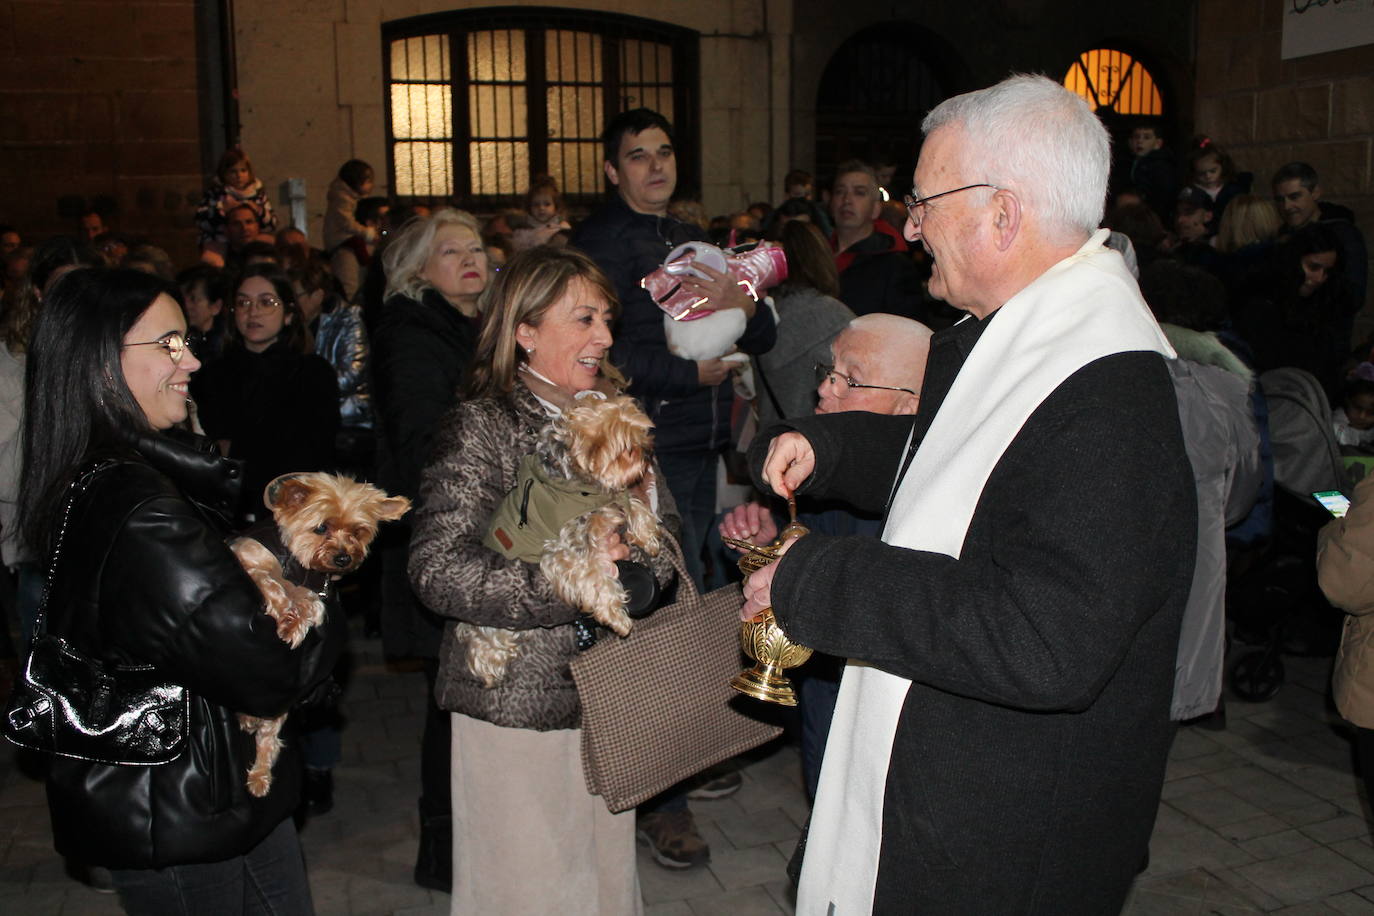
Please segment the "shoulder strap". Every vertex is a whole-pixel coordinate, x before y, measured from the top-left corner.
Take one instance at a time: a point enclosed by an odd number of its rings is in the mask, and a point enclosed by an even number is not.
[[[779,419],[787,419],[787,414],[782,408],[771,385],[768,380],[763,368],[760,360],[754,358],[753,363],[754,371],[759,378]]]
[[[46,630],[44,626],[49,600],[55,578],[62,547],[76,500],[89,489],[92,482],[99,473],[117,463],[115,459],[105,458],[92,463],[79,472],[68,487],[68,494],[64,507],[61,521],[48,564],[47,574],[42,595],[33,628],[34,639]]]

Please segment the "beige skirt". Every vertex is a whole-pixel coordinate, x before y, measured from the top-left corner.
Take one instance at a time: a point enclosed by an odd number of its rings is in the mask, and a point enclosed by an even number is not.
[[[595,916],[618,916],[643,913],[636,866],[634,811],[612,815],[600,798],[587,792],[582,770],[579,730],[540,731],[506,728],[455,713],[452,720],[452,788],[454,855],[453,915],[492,914],[503,916],[541,916],[548,913]]]

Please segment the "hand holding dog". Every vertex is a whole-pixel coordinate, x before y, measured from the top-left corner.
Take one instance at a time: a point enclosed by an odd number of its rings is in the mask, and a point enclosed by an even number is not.
[[[708,279],[703,279],[689,274],[682,278],[683,289],[697,297],[702,297],[708,300],[699,307],[718,311],[733,308],[741,309],[747,317],[752,318],[757,308],[757,303],[739,284],[729,273],[718,271],[699,261],[693,261],[693,269],[707,275]]]

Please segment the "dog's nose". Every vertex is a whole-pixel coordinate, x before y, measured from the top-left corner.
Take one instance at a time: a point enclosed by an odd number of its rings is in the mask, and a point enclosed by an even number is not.
[[[345,568],[352,564],[351,557],[345,553],[340,553],[335,555],[332,562],[337,568]]]

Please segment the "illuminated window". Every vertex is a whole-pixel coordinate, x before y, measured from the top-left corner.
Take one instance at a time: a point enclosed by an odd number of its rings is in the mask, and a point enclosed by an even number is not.
[[[1094,110],[1105,108],[1121,115],[1158,116],[1164,114],[1161,96],[1153,78],[1141,63],[1125,52],[1103,48],[1083,52],[1069,69],[1063,80],[1063,85],[1088,101]]]
[[[394,193],[403,198],[457,198],[476,206],[492,206],[523,193],[535,174],[550,173],[572,202],[590,202],[603,188],[601,132],[609,113],[643,106],[656,110],[674,123],[684,163],[696,163],[696,34],[632,17],[561,10],[511,10],[458,13],[385,25],[388,67],[389,163]],[[679,184],[689,184],[695,175],[682,175]]]

